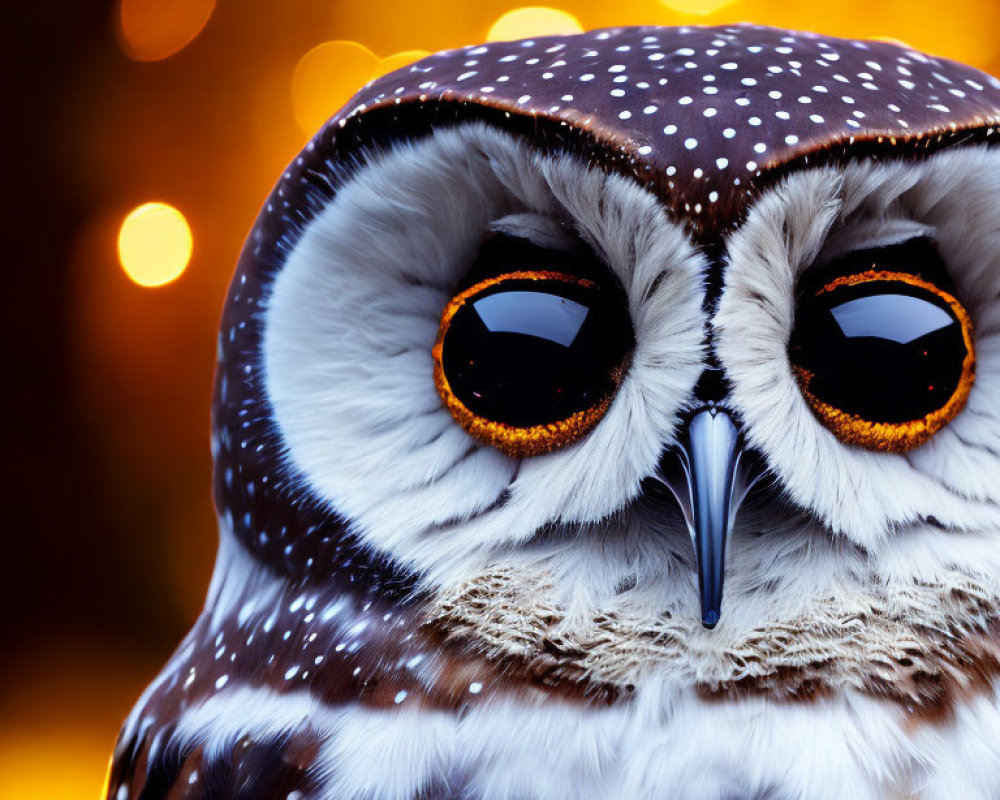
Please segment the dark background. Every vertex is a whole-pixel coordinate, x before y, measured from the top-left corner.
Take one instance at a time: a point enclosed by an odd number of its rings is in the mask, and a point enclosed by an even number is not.
[[[495,20],[517,5],[505,0],[430,0],[419,4],[378,0],[235,0],[208,0],[87,0],[59,4],[9,3],[3,13],[3,286],[0,293],[3,344],[2,429],[0,448],[3,523],[0,592],[0,796],[6,800],[95,798],[120,720],[197,615],[210,577],[216,534],[209,490],[208,418],[217,320],[225,287],[245,234],[276,175],[304,143],[316,121],[346,100],[352,88],[419,53],[379,62],[395,53],[433,50],[485,40]],[[1000,73],[1000,0],[941,4],[925,0],[789,5],[772,0],[568,0],[557,5],[583,25],[712,23],[749,20],[851,36],[892,37]],[[184,214],[193,232],[194,253],[183,275],[153,290],[134,284],[119,265],[115,239],[128,211],[152,199],[170,203]],[[292,89],[296,66],[307,51],[329,39],[357,41],[373,52],[342,44],[329,49],[326,75]],[[524,36],[548,32],[537,16],[508,28]]]

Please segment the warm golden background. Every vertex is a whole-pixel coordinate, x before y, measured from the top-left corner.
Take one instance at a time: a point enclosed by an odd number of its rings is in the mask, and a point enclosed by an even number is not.
[[[567,0],[550,9],[520,8],[506,0],[135,0],[10,3],[4,14],[4,214],[3,360],[3,559],[0,679],[0,799],[5,800],[95,800],[122,716],[198,613],[215,551],[215,528],[209,493],[208,415],[216,323],[226,283],[247,230],[274,179],[318,125],[364,81],[431,51],[480,41],[621,25],[753,21],[856,37],[887,37],[1000,74],[1000,0],[843,0],[795,4],[773,0]]]

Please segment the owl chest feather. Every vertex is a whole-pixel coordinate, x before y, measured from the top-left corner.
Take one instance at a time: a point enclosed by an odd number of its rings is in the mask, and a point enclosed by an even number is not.
[[[997,663],[992,588],[963,575],[888,595],[885,586],[844,599],[847,571],[834,576],[842,598],[825,611],[740,631],[737,619],[713,632],[680,623],[682,609],[645,618],[640,609],[674,605],[676,596],[622,599],[642,583],[619,595],[615,610],[583,618],[561,599],[551,575],[531,581],[522,572],[491,573],[409,607],[362,602],[306,586],[291,588],[245,561],[237,549],[231,553],[245,579],[217,587],[217,617],[205,616],[134,715],[119,746],[132,756],[119,758],[121,798],[154,797],[151,781],[174,787],[169,797],[476,798],[753,798],[834,797],[930,799],[950,796],[933,787],[969,786],[968,797],[990,797],[983,787],[1000,786],[1000,772],[962,771],[961,760],[971,758],[1000,730],[1000,714],[992,685]],[[265,778],[258,793],[225,795],[221,787]],[[777,585],[768,596],[757,608],[781,608],[783,587]],[[812,598],[829,599],[826,586],[816,586]]]
[[[681,800],[792,798],[842,798],[924,800],[957,796],[991,798],[1000,784],[1000,768],[989,744],[1000,731],[993,694],[973,698],[944,727],[918,724],[897,705],[849,690],[805,703],[781,703],[766,697],[706,698],[689,689],[661,684],[638,688],[627,701],[611,705],[526,693],[516,697],[493,696],[457,712],[419,704],[397,703],[326,705],[307,689],[281,693],[261,685],[218,692],[179,715],[176,727],[146,738],[136,752],[133,774],[119,773],[120,798],[279,798],[433,800],[452,798],[578,798],[582,800],[677,798]]]

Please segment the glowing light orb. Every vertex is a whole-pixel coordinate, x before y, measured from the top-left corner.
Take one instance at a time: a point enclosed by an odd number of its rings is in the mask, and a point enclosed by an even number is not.
[[[905,49],[912,49],[911,45],[904,41],[898,38],[889,36],[872,36],[873,40],[895,45]]]
[[[660,0],[660,3],[667,8],[676,12],[700,16],[707,16],[731,4],[735,0]]]
[[[327,41],[309,50],[299,61],[295,69],[292,82],[292,100],[295,119],[304,132],[311,135],[350,99],[356,91],[373,77],[380,62],[377,56],[361,44],[350,41]]]
[[[168,204],[157,202],[149,202],[138,207],[128,214],[120,227],[118,239],[118,251],[120,263],[130,279],[141,286],[150,287],[161,286],[174,280],[182,274],[189,262],[193,246],[193,238],[188,224],[182,213]]]
[[[583,32],[583,27],[576,17],[565,11],[547,7],[524,7],[505,12],[492,26],[487,35],[487,41],[506,41],[532,37],[555,35],[565,35]]]
[[[207,23],[215,7],[215,0],[128,0],[120,0],[118,11],[118,37],[121,48],[130,58],[140,61],[155,61],[164,59],[181,50],[198,36]]]
[[[429,55],[429,52],[421,50],[413,50],[399,52],[382,59],[377,65],[376,69],[371,77],[379,77],[411,64]]]

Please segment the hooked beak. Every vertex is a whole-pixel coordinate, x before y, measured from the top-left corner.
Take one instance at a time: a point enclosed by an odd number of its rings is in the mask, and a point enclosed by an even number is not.
[[[726,548],[735,515],[747,492],[760,476],[760,470],[750,465],[738,425],[726,409],[711,403],[698,409],[690,419],[677,447],[668,452],[662,461],[657,477],[675,496],[684,513],[696,553],[702,620],[705,629],[713,629],[721,617]],[[681,468],[680,472],[664,468],[669,458],[676,458]]]

